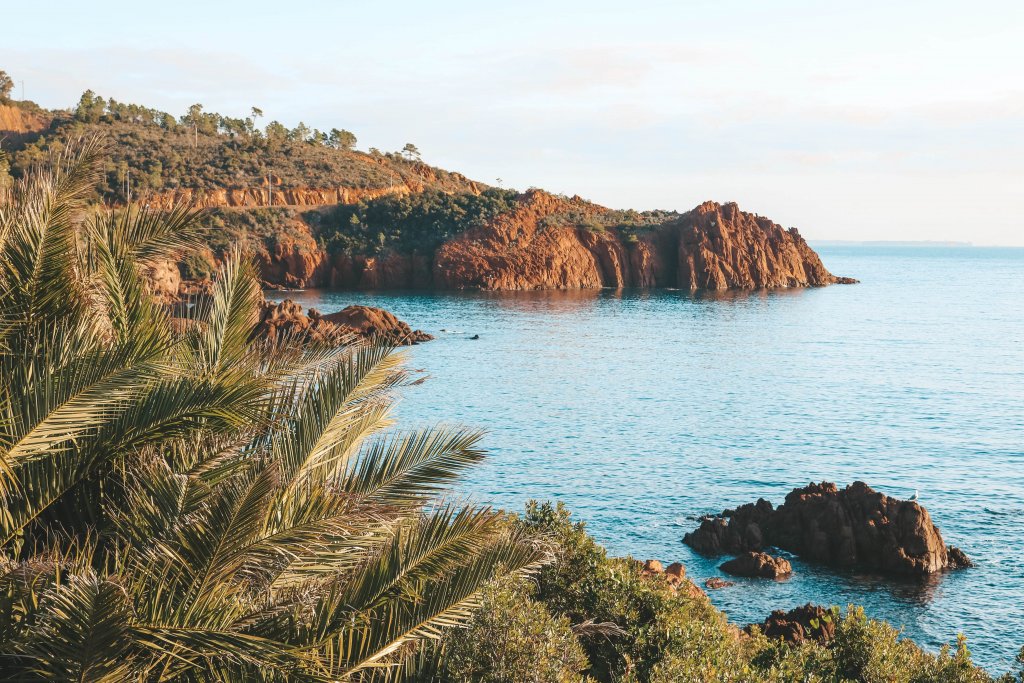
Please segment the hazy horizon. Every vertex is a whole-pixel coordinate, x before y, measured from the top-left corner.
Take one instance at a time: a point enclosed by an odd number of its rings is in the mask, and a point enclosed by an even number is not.
[[[185,0],[168,7],[121,2],[51,3],[44,10],[24,5],[4,9],[11,30],[0,47],[0,66],[16,80],[15,94],[50,108],[72,107],[84,90],[181,114],[191,103],[238,117],[258,105],[269,119],[319,128],[348,128],[359,137],[358,149],[396,150],[413,141],[428,162],[488,183],[576,194],[615,208],[686,210],[705,200],[730,201],[799,231],[813,241],[928,241],[1024,247],[1024,86],[1019,72],[1024,60],[1024,4],[1005,2],[915,2],[823,8],[810,2],[783,2],[770,7],[751,2],[637,2],[626,16],[618,2],[533,2],[485,8],[468,2],[394,3],[384,7],[347,2],[207,3]]]

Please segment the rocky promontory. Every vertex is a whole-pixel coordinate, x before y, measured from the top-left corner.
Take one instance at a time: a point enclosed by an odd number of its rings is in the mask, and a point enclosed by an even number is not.
[[[839,567],[855,567],[896,575],[924,575],[971,565],[963,551],[946,544],[926,509],[915,501],[899,500],[875,491],[863,482],[855,482],[841,490],[833,483],[824,482],[793,490],[777,509],[764,499],[703,519],[698,529],[685,535],[684,542],[703,554],[713,555],[758,552],[773,546],[794,553],[804,560]]]
[[[736,204],[707,202],[683,214],[670,213],[623,220],[623,212],[616,212],[581,199],[532,190],[512,197],[509,208],[430,247],[419,246],[354,249],[329,246],[345,240],[349,224],[331,224],[329,214],[315,210],[294,213],[271,229],[250,227],[248,234],[233,236],[254,253],[263,281],[269,286],[349,289],[490,290],[594,289],[604,287],[678,288],[686,291],[812,287],[855,281],[832,275],[796,229],[786,229],[761,216],[740,210]],[[342,202],[336,191],[312,192],[300,198],[303,202]],[[233,199],[245,207],[249,201],[243,192]],[[212,250],[206,257],[212,267],[218,259]],[[400,235],[404,229],[398,220],[393,229]]]
[[[833,276],[795,229],[787,230],[765,218],[739,210],[738,205],[707,202],[682,215],[641,231],[602,226],[600,220],[606,210],[575,197],[568,199],[533,190],[522,197],[515,210],[486,225],[471,229],[440,247],[433,261],[433,286],[443,289],[523,290],[536,289],[578,289],[602,287],[675,287],[686,290],[713,290],[821,286],[852,281]],[[558,222],[562,216],[572,216],[574,221]]]

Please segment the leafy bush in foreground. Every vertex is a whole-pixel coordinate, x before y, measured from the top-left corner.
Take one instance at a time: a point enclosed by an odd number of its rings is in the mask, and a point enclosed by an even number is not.
[[[861,608],[850,607],[836,625],[836,639],[827,646],[812,642],[794,645],[766,638],[754,627],[748,635],[729,623],[701,593],[683,587],[676,591],[660,577],[643,577],[640,563],[628,558],[611,558],[561,506],[531,504],[515,523],[548,539],[555,546],[555,561],[538,572],[533,592],[494,587],[501,599],[493,601],[495,612],[483,618],[486,623],[505,623],[506,628],[470,626],[468,631],[453,631],[445,640],[451,652],[475,653],[474,666],[442,671],[434,681],[578,681],[581,672],[590,680],[621,683],[660,683],[680,681],[720,681],[756,683],[801,681],[883,683],[981,683],[992,679],[972,663],[964,640],[934,656],[925,652],[886,623],[868,619]],[[569,626],[586,655],[587,664],[544,669],[557,673],[535,679],[517,660],[485,656],[490,652],[535,652],[540,660],[539,625],[561,622],[561,650],[571,651],[564,637]],[[600,625],[600,633],[587,633]]]

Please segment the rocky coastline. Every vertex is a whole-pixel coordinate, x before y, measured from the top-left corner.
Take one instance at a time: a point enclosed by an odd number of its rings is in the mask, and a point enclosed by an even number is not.
[[[684,536],[683,541],[699,553],[707,555],[758,553],[772,547],[790,552],[809,562],[842,568],[858,568],[889,575],[920,576],[972,566],[964,551],[947,544],[925,508],[913,500],[901,500],[887,496],[858,481],[840,490],[834,483],[824,482],[792,490],[778,509],[764,499],[702,519],[699,527]]]
[[[296,215],[271,236],[244,236],[266,287],[366,290],[391,289],[515,291],[553,289],[638,288],[676,288],[686,291],[716,291],[811,287],[855,283],[855,279],[833,276],[795,228],[786,229],[764,217],[740,210],[735,203],[706,202],[684,214],[673,214],[652,225],[616,225],[614,212],[576,197],[566,198],[535,189],[518,195],[512,209],[452,237],[433,250],[413,249],[363,253],[328,248],[315,218]],[[211,268],[220,259],[212,249],[203,257]]]

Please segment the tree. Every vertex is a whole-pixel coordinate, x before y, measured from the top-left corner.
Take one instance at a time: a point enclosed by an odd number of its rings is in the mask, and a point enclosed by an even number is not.
[[[285,126],[276,120],[267,124],[265,131],[266,136],[268,141],[275,142],[279,142],[288,138],[289,132]]]
[[[0,527],[0,667],[8,680],[169,681],[255,680],[274,681],[374,680],[381,671],[398,678],[424,641],[467,619],[487,582],[534,567],[546,554],[492,511],[451,506],[436,499],[459,474],[481,459],[477,433],[454,428],[388,432],[393,392],[405,381],[400,361],[386,346],[370,345],[318,348],[255,340],[262,295],[254,266],[234,251],[217,272],[208,303],[177,324],[148,293],[145,271],[202,243],[196,213],[189,210],[98,212],[83,205],[105,159],[93,143],[58,158],[53,168],[23,177],[16,192],[0,195],[6,229],[0,235],[0,479],[4,504]]]
[[[410,160],[420,160],[421,156],[419,151],[417,147],[412,143],[406,143],[401,152],[402,156]]]
[[[8,75],[6,71],[0,70],[0,103],[6,103],[10,101],[10,93],[12,92],[14,85],[13,79]]]
[[[253,106],[251,109],[251,116],[246,120],[247,124],[247,128],[250,135],[256,135],[257,130],[256,125],[257,119],[263,116],[263,112],[260,108]]]
[[[102,97],[98,96],[91,90],[86,90],[82,95],[78,104],[75,110],[75,118],[86,123],[97,123],[102,117],[107,105],[106,101]]]
[[[307,141],[310,136],[311,130],[305,123],[300,121],[298,125],[293,129],[290,132],[289,136],[291,140],[301,142]]]
[[[329,139],[329,143],[332,147],[349,150],[353,149],[357,143],[357,139],[355,135],[348,130],[332,128]]]

